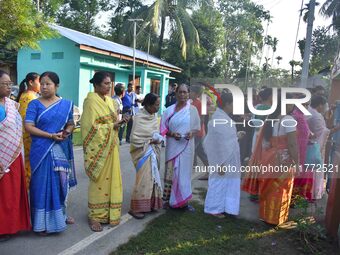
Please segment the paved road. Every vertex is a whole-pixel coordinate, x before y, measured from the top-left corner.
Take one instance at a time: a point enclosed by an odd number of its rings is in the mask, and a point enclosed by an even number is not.
[[[70,225],[65,232],[44,237],[39,236],[33,233],[22,233],[5,242],[0,242],[0,255],[22,255],[59,254],[66,250],[70,254],[74,253],[67,249],[78,243],[78,248],[81,246],[85,246],[89,242],[93,242],[93,239],[103,238],[99,235],[92,235],[94,234],[89,228],[87,222],[87,195],[88,179],[84,172],[83,161],[83,153],[81,148],[75,148],[75,161],[78,183],[77,188],[71,192],[68,203],[68,215],[72,216],[76,219],[76,224]],[[130,156],[128,144],[122,144],[120,151],[120,156],[122,173],[123,187],[123,192],[124,196],[123,201],[122,215],[124,220],[130,220],[131,217],[127,217],[127,213],[129,209],[131,193],[135,178],[135,171]],[[121,230],[118,228],[105,233],[107,239],[111,235],[115,235],[115,237],[120,234]],[[161,166],[164,166],[164,151],[163,149]],[[163,174],[164,167],[161,167],[161,173]]]

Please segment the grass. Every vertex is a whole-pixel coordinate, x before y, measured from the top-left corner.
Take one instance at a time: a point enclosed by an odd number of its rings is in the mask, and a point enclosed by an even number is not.
[[[259,222],[250,222],[240,219],[228,218],[222,219],[218,219],[203,213],[203,207],[198,204],[194,204],[197,212],[193,213],[171,210],[168,211],[151,222],[142,233],[137,236],[132,238],[128,243],[121,246],[114,252],[110,255],[125,254],[123,255],[134,254],[201,254],[207,255],[212,254],[271,254],[287,254],[291,255],[298,254],[309,254],[304,252],[303,247],[297,243],[296,233],[292,230],[275,229]],[[326,241],[322,245],[322,252],[317,254],[339,254],[339,251],[335,252],[333,246]]]

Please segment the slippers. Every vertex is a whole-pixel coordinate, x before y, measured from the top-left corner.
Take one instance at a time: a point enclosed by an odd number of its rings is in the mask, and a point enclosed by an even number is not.
[[[7,241],[11,239],[11,236],[6,234],[4,235],[0,235],[0,242],[4,242]]]
[[[223,219],[227,217],[223,214],[222,213],[218,214],[209,214],[219,219]]]
[[[183,209],[186,211],[194,213],[196,211],[194,207],[190,205],[188,205],[182,208]]]
[[[99,232],[103,231],[103,228],[100,222],[93,220],[89,220],[89,225],[90,229],[94,232]]]
[[[75,219],[73,217],[69,216],[67,216],[66,220],[66,224],[75,224]]]
[[[131,211],[127,212],[133,217],[136,219],[142,219],[146,216],[145,215],[144,213],[135,213]]]

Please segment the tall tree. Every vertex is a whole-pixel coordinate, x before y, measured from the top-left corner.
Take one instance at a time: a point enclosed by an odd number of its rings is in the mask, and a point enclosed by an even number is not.
[[[5,49],[10,50],[15,50],[20,48],[26,46],[34,48],[38,48],[38,41],[42,39],[48,38],[53,36],[56,34],[51,30],[50,30],[47,23],[48,19],[46,19],[41,14],[37,12],[36,8],[30,0],[0,0],[0,43]]]
[[[235,77],[242,77],[244,78],[247,72],[249,60],[259,52],[261,52],[263,44],[263,34],[264,30],[262,24],[262,22],[268,19],[268,12],[264,10],[263,6],[255,4],[255,3],[249,0],[241,0],[237,1],[229,0],[218,0],[217,3],[218,8],[222,15],[224,20],[225,34],[225,39],[224,48],[222,52],[224,65],[223,75],[225,79],[232,79]]]
[[[274,58],[275,54],[277,50],[277,46],[279,41],[275,36],[272,41],[272,46],[271,44],[272,48],[272,53],[273,51],[272,56],[272,61],[271,66],[273,66]]]
[[[332,25],[339,35],[340,33],[340,1],[338,0],[326,0],[322,6],[320,10],[321,13],[327,17],[332,17],[332,22],[331,27]]]
[[[109,23],[108,35],[108,39],[115,41],[115,42],[127,45],[132,45],[133,35],[131,27],[131,23],[127,20],[133,15],[135,15],[140,12],[141,9],[145,10],[147,6],[144,6],[140,0],[124,0],[116,2],[115,10],[112,12]],[[139,35],[138,41],[143,41],[148,40],[146,38],[141,39]],[[139,28],[138,26],[138,30],[140,30]]]
[[[224,29],[222,16],[215,8],[202,8],[193,12],[191,17],[192,21],[198,32],[200,39],[200,47],[189,50],[186,61],[181,55],[179,49],[181,41],[172,39],[166,40],[165,44],[164,59],[182,68],[183,72],[175,76],[179,82],[186,82],[191,78],[213,77],[215,78],[220,76],[221,70],[221,59],[219,55],[220,46],[223,44],[224,38]]]
[[[86,33],[96,35],[100,35],[100,31],[95,22],[95,18],[97,14],[101,11],[105,11],[112,7],[109,0],[65,0],[63,5],[57,16],[57,23],[63,26],[80,31]]]
[[[144,11],[133,15],[134,17],[143,18],[144,22],[141,31],[148,31],[152,30],[159,35],[158,43],[157,56],[162,57],[162,52],[166,29],[168,28],[170,37],[180,41],[180,47],[183,58],[185,59],[187,55],[187,52],[190,48],[199,47],[199,36],[197,31],[187,10],[191,10],[200,5],[213,5],[213,0],[156,0]]]
[[[34,4],[38,7],[37,8],[39,7],[39,10],[43,13],[44,17],[53,18],[53,20],[56,16],[59,9],[64,2],[64,0],[33,0]]]
[[[281,61],[282,61],[283,58],[281,56],[277,56],[276,58],[277,62],[278,67],[279,66]]]
[[[339,35],[331,34],[326,27],[317,27],[313,32],[311,47],[311,52],[310,69],[309,71],[311,75],[317,74],[319,71],[329,67],[332,65],[336,56],[339,43]],[[299,41],[299,47],[302,57],[304,52],[305,39]]]

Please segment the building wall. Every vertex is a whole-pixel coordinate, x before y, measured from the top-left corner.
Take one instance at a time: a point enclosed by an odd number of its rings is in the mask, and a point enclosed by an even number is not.
[[[57,73],[60,78],[60,87],[58,90],[58,94],[62,97],[73,101],[75,105],[79,105],[78,95],[79,91],[79,74],[80,66],[79,62],[80,56],[80,50],[73,41],[63,37],[60,38],[40,41],[40,50],[35,50],[27,48],[19,50],[17,59],[18,81],[20,81],[24,79],[27,73],[32,72],[42,73],[46,71],[52,71]],[[40,58],[38,57],[40,53]]]

